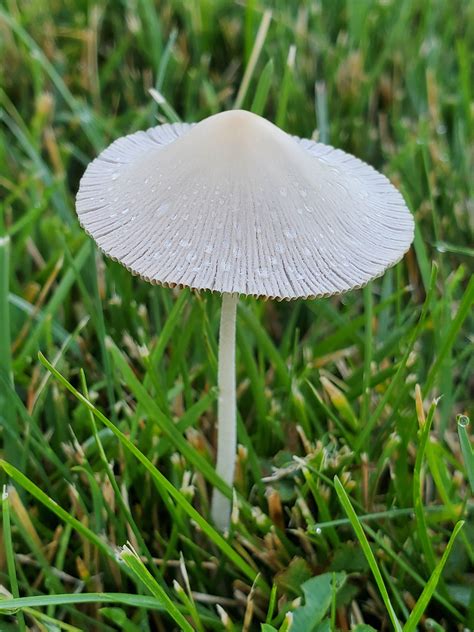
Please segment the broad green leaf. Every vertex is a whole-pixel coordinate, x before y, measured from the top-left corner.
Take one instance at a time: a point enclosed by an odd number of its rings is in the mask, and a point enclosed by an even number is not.
[[[291,627],[291,632],[315,632],[320,629],[317,625],[321,623],[323,618],[330,608],[333,594],[333,581],[335,580],[337,590],[341,587],[345,580],[345,573],[326,573],[312,578],[303,583],[301,587],[304,595],[304,604],[298,608],[293,612],[293,623]]]

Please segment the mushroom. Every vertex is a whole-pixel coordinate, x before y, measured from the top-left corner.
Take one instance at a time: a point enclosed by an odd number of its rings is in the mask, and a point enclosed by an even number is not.
[[[217,472],[230,487],[233,481],[236,445],[235,332],[238,295],[284,300],[313,298],[339,294],[365,285],[401,259],[413,240],[414,221],[401,195],[387,178],[362,161],[336,148],[289,135],[265,119],[246,111],[235,110],[214,115],[196,124],[164,124],[117,139],[88,166],[77,193],[76,207],[81,225],[104,253],[146,281],[170,287],[185,287],[222,293],[222,303],[219,338]],[[223,531],[229,526],[231,502],[215,489],[211,514],[216,525]]]

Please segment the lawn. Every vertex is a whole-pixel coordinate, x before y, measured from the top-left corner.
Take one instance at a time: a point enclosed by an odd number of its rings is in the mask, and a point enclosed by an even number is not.
[[[2,510],[0,560],[0,630],[128,632],[234,630],[270,632],[474,630],[474,461],[469,419],[473,412],[474,100],[474,4],[468,0],[203,1],[6,0],[0,4],[0,397]],[[240,297],[237,316],[238,452],[233,492],[215,473],[219,299],[218,295],[151,286],[102,256],[76,220],[75,194],[87,163],[119,136],[166,122],[193,122],[236,106],[263,115],[289,133],[331,144],[355,155],[386,174],[402,193],[416,221],[415,241],[403,261],[361,290],[318,300],[279,302]],[[222,534],[212,524],[209,504],[214,487],[235,499],[230,530]]]

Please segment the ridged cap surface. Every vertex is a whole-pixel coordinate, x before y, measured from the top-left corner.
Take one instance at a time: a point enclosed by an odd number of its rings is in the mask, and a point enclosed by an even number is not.
[[[229,111],[212,116],[196,124],[165,124],[118,139],[90,163],[80,183],[76,204],[80,223],[103,252],[149,282],[165,285],[285,299],[305,298],[336,294],[364,285],[400,260],[413,241],[414,221],[401,195],[386,177],[355,157],[326,145],[290,136],[263,118],[244,111]]]

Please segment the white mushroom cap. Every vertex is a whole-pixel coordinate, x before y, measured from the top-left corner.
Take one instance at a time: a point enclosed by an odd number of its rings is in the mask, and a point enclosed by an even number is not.
[[[285,299],[305,298],[336,294],[364,285],[400,260],[413,241],[414,221],[401,195],[386,177],[355,157],[326,145],[290,136],[263,118],[245,111],[229,111],[212,116],[196,124],[165,124],[121,138],[114,142],[89,165],[81,181],[76,203],[77,211],[82,226],[94,239],[103,252],[149,282],[165,285]]]

